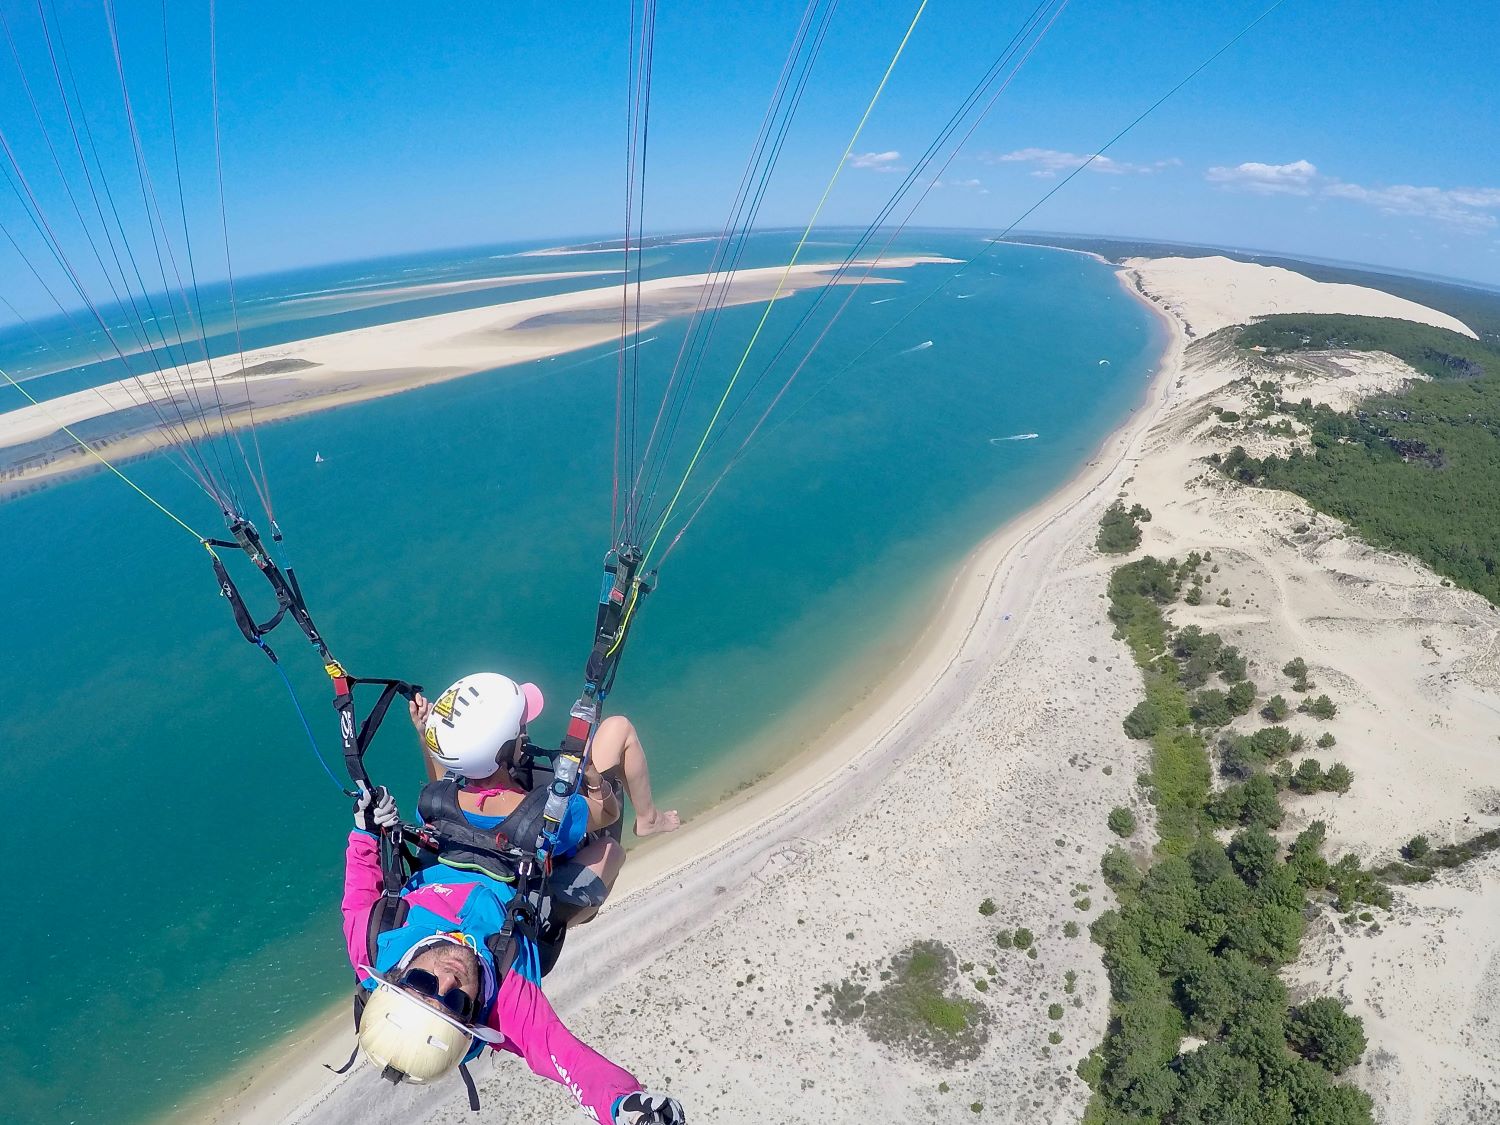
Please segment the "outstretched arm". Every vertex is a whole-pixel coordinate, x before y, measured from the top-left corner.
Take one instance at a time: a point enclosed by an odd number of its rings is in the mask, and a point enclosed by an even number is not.
[[[614,1122],[616,1103],[626,1095],[642,1090],[641,1084],[629,1073],[577,1039],[563,1024],[538,986],[516,971],[507,972],[489,1019],[490,1026],[502,1032],[535,1073],[568,1087],[575,1099],[601,1122]]]

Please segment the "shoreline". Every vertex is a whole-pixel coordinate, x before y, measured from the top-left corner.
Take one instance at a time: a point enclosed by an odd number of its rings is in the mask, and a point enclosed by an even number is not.
[[[1180,324],[1136,290],[1127,268],[1106,262],[1120,286],[1165,328],[1160,351],[1135,405],[1065,481],[986,536],[922,596],[933,607],[919,636],[858,692],[823,711],[839,713],[789,758],[743,790],[716,803],[677,833],[635,844],[607,912],[572,940],[570,951],[579,961],[608,949],[616,965],[658,952],[668,940],[704,926],[738,897],[734,893],[806,826],[845,815],[896,765],[911,735],[942,714],[943,705],[961,697],[993,659],[962,659],[971,648],[995,642],[996,629],[1017,637],[1030,606],[1023,593],[1013,596],[1015,613],[1000,614],[998,605],[1014,588],[1035,589],[1046,564],[1033,550],[1049,532],[1061,533],[1106,490],[1117,487],[1141,440],[1168,405],[1187,341]],[[347,1079],[333,1077],[319,1064],[343,1059],[353,1043],[346,999],[158,1120],[165,1125],[200,1122],[303,1120],[326,1105]],[[576,975],[549,982],[548,996],[564,1015],[608,984],[595,975],[586,991]],[[872,710],[860,706],[871,695],[885,700]]]

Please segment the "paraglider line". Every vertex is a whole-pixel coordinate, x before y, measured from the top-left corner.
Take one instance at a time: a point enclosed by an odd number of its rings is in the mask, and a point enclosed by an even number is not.
[[[207,545],[206,538],[173,513],[80,437],[57,417],[44,403],[38,400],[6,371],[0,367],[0,375],[29,401],[51,419],[59,428],[76,442],[87,452],[160,511],[190,534],[213,555],[213,549]]]
[[[736,383],[807,241],[865,126],[873,112],[929,1],[921,1],[903,37],[891,58],[811,216],[785,269],[740,359],[733,372],[670,502],[659,519],[657,529],[645,554],[649,558],[661,535]]]

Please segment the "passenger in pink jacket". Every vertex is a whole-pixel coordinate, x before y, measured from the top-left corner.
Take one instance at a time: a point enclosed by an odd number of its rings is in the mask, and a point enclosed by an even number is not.
[[[411,877],[402,892],[406,913],[400,925],[371,936],[371,916],[382,890],[378,832],[399,823],[394,801],[381,789],[360,796],[347,849],[342,914],[348,953],[361,987],[371,992],[358,1021],[359,1046],[392,1082],[428,1083],[459,1067],[476,1105],[465,1063],[477,1057],[486,1045],[521,1056],[535,1073],[568,1087],[590,1120],[611,1125],[684,1125],[685,1117],[676,1100],[644,1091],[634,1076],[582,1043],[561,1022],[542,993],[535,946],[521,935],[510,966],[498,966],[486,940],[501,931],[514,888],[484,874],[436,865]]]

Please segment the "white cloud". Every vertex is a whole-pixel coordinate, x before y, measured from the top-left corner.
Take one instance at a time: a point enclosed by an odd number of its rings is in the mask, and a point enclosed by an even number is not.
[[[1468,231],[1483,231],[1500,227],[1500,218],[1488,212],[1500,209],[1500,188],[1464,187],[1451,189],[1403,184],[1373,187],[1347,182],[1318,173],[1316,166],[1304,159],[1285,164],[1243,163],[1233,167],[1210,167],[1205,179],[1224,188],[1262,194],[1284,194],[1344,200],[1369,206],[1384,214],[1426,218]]]
[[[1256,162],[1245,162],[1234,167],[1212,166],[1205,175],[1209,182],[1260,194],[1282,194],[1305,195],[1312,194],[1318,175],[1316,167],[1305,159],[1285,164],[1268,164]]]
[[[982,181],[976,178],[956,180],[934,180],[931,186],[935,189],[950,188],[968,191],[977,191],[982,194],[988,194],[982,185]]]
[[[854,168],[867,169],[886,173],[904,171],[903,167],[899,165],[900,153],[894,150],[882,152],[871,152],[851,155],[849,159],[850,166]]]
[[[1033,165],[1032,175],[1042,178],[1050,178],[1076,170],[1089,160],[1089,156],[1056,150],[1029,147],[1002,154],[989,153],[980,155],[979,159],[989,164],[1018,163]],[[1088,166],[1087,171],[1113,175],[1148,174],[1166,167],[1180,165],[1181,161],[1175,158],[1143,164],[1115,160],[1107,156],[1097,156]]]
[[[1471,188],[1447,189],[1409,185],[1394,185],[1376,188],[1335,181],[1324,186],[1324,195],[1358,202],[1375,208],[1384,214],[1425,217],[1465,230],[1482,231],[1500,226],[1500,220],[1487,210],[1500,208],[1500,189]]]

